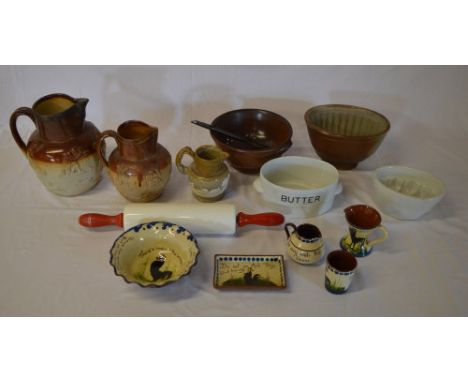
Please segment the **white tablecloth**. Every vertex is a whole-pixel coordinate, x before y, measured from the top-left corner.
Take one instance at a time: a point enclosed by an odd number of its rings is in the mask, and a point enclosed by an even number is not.
[[[463,67],[222,67],[0,67],[0,196],[2,223],[0,233],[0,315],[7,316],[444,316],[466,316],[468,312],[468,258],[466,249],[468,217],[468,127],[468,69]],[[288,219],[294,223],[309,222],[320,227],[328,250],[338,249],[339,238],[348,230],[342,208],[358,202],[375,206],[371,191],[371,170],[387,164],[406,165],[428,171],[441,179],[446,187],[446,196],[434,210],[417,221],[402,221],[383,215],[383,223],[389,230],[389,240],[378,246],[370,256],[359,260],[359,268],[349,293],[337,297],[324,290],[324,266],[302,266],[285,257],[288,286],[285,291],[220,291],[212,287],[214,254],[285,254],[286,236],[282,227],[267,229],[248,227],[239,230],[236,237],[198,237],[201,253],[190,275],[164,288],[144,289],[115,276],[109,261],[109,249],[121,230],[108,228],[94,231],[78,226],[77,217],[84,212],[119,213],[126,201],[114,188],[106,174],[96,188],[85,194],[71,198],[53,196],[42,186],[13,140],[8,127],[9,116],[18,106],[29,106],[40,97],[53,91],[90,99],[86,117],[101,129],[115,129],[125,120],[138,119],[159,127],[159,142],[169,150],[173,158],[181,147],[188,145],[193,148],[212,142],[208,132],[189,123],[193,118],[209,122],[222,112],[243,107],[263,108],[284,115],[294,127],[293,146],[285,155],[317,156],[309,141],[303,116],[308,107],[329,103],[344,103],[364,106],[383,113],[391,120],[392,127],[377,152],[353,171],[341,171],[340,176],[344,189],[328,213],[314,219]],[[238,210],[250,213],[265,211],[266,207],[251,185],[255,178],[233,170],[228,194],[223,201],[236,204]],[[174,167],[165,194],[156,202],[194,202],[186,179]],[[21,133],[26,139],[34,127],[25,117],[18,122]]]

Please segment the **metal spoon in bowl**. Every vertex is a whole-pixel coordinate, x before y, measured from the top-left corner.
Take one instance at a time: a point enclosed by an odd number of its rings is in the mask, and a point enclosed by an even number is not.
[[[207,129],[218,133],[230,138],[249,144],[254,147],[259,148],[267,148],[270,147],[266,145],[258,142],[255,142],[242,136],[217,128],[207,123],[196,120],[192,120],[191,123]]]

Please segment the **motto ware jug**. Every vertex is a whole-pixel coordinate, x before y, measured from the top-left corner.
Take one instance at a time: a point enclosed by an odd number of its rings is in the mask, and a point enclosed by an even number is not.
[[[10,126],[11,132],[18,146],[28,159],[38,178],[50,192],[62,196],[74,196],[86,192],[92,188],[99,182],[102,166],[97,155],[96,146],[100,133],[92,123],[85,120],[85,109],[89,100],[85,98],[74,98],[64,94],[51,94],[38,99],[32,107],[21,107],[14,111],[10,119]],[[18,132],[17,125],[17,119],[21,116],[27,116],[32,120],[36,127],[27,144],[23,140]]]
[[[296,227],[296,225],[292,223],[286,223],[284,228],[288,239],[287,253],[293,260],[301,264],[313,264],[319,262],[322,258],[324,254],[324,246],[321,232],[315,225],[309,224],[302,224]]]
[[[342,238],[340,242],[340,245],[342,249],[357,257],[364,257],[369,255],[372,251],[374,245],[382,242],[388,238],[388,231],[381,223],[381,217],[379,212],[371,206],[365,205],[353,205],[348,207],[344,210],[346,219],[349,226],[349,233]],[[374,230],[380,230],[382,235],[374,240],[370,240],[369,237]]]

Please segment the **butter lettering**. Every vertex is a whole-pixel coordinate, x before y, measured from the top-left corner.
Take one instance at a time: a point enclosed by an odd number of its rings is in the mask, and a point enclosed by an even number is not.
[[[320,196],[319,195],[315,196],[305,197],[293,196],[281,195],[281,202],[293,203],[300,204],[310,204],[321,201],[320,200]]]

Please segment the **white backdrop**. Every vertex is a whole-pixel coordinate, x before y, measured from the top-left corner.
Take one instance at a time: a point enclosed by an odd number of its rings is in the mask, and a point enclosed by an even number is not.
[[[49,316],[77,315],[172,316],[321,316],[468,315],[468,260],[466,253],[468,214],[468,153],[466,149],[468,134],[468,67],[330,67],[223,66],[91,67],[34,67],[0,67],[0,196],[2,216],[0,270],[0,315]],[[118,213],[126,202],[113,187],[106,175],[95,189],[76,198],[61,198],[48,193],[39,182],[12,138],[8,126],[9,115],[19,106],[29,106],[40,97],[53,91],[90,99],[86,115],[100,130],[114,129],[125,120],[138,119],[159,127],[159,142],[169,150],[173,158],[181,147],[188,145],[194,147],[211,142],[208,132],[189,123],[193,118],[209,122],[225,111],[243,107],[263,108],[284,115],[293,125],[293,147],[285,154],[317,157],[309,141],[303,116],[308,107],[328,103],[344,103],[364,106],[380,112],[389,118],[392,126],[378,151],[355,170],[339,173],[344,189],[331,210],[323,216],[307,220],[321,228],[328,250],[337,249],[339,238],[347,231],[342,209],[353,203],[374,204],[370,187],[372,170],[382,165],[399,164],[430,171],[445,183],[447,195],[433,211],[416,222],[402,222],[383,214],[383,223],[389,229],[390,239],[376,248],[368,258],[359,259],[359,269],[349,294],[341,296],[330,295],[323,287],[323,266],[305,267],[286,259],[288,289],[281,292],[222,292],[212,288],[213,258],[216,253],[285,254],[286,237],[282,229],[241,229],[236,237],[211,238],[199,237],[201,256],[191,275],[162,289],[143,289],[115,276],[108,262],[110,246],[121,231],[110,229],[90,231],[77,225],[77,217],[84,212]],[[250,185],[255,178],[233,171],[230,189],[224,201],[235,203],[238,209],[247,212],[258,212],[266,207]],[[186,179],[174,168],[167,189],[158,202],[194,202]],[[25,117],[19,121],[19,128],[25,139],[34,127]]]

